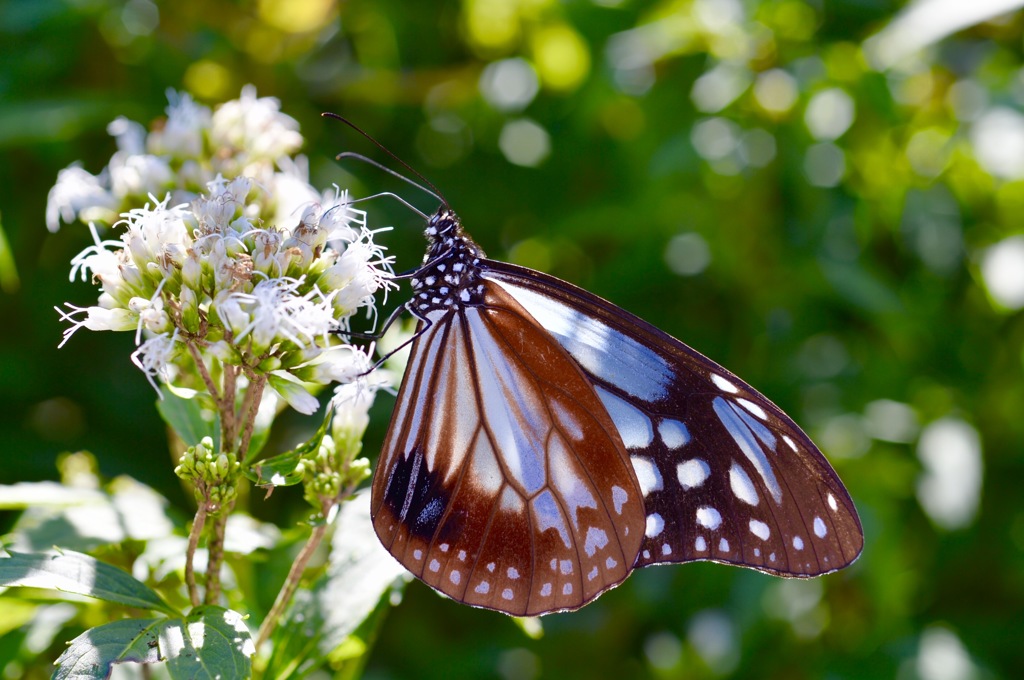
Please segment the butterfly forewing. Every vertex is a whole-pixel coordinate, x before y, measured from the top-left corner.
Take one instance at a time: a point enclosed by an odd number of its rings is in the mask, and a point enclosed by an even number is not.
[[[416,576],[454,599],[522,616],[577,608],[623,580],[632,568],[643,539],[645,517],[640,489],[618,430],[587,375],[565,349],[499,286],[486,283],[479,304],[457,305],[429,314],[416,340],[374,481],[372,507],[375,528],[386,548]]]
[[[863,546],[863,533],[851,499],[823,455],[793,421],[766,398],[722,367],[631,314],[575,286],[532,270],[487,260],[482,265],[483,277],[496,283],[525,308],[575,360],[594,387],[620,433],[643,493],[646,516],[645,538],[635,565],[712,559],[783,575],[812,576],[839,569],[856,559]]]

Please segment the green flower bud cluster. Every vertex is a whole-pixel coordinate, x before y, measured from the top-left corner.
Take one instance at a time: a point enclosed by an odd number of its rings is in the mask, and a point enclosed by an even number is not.
[[[338,449],[330,435],[325,435],[318,450],[301,462],[306,473],[303,480],[304,490],[304,498],[315,508],[322,509],[325,502],[340,501],[355,491],[362,482],[369,478],[372,472],[369,460],[365,458],[355,458]]]
[[[197,502],[205,504],[209,513],[215,515],[225,508],[230,508],[237,497],[237,484],[241,475],[241,465],[233,453],[215,451],[212,438],[207,436],[196,446],[189,447],[173,471],[178,477],[192,484]]]

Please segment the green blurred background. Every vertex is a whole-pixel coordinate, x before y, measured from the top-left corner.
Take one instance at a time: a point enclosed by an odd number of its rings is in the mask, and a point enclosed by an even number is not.
[[[490,256],[538,268],[586,287],[651,321],[739,374],[794,416],[821,445],[848,486],[863,519],[867,548],[853,568],[821,579],[798,583],[708,563],[643,570],[580,612],[544,617],[539,639],[505,616],[457,605],[415,582],[384,623],[365,672],[371,678],[919,678],[926,680],[1024,677],[1024,385],[1022,379],[1024,283],[1024,157],[1024,19],[1008,2],[919,3],[916,15],[891,0],[609,0],[293,1],[9,0],[0,4],[0,215],[6,240],[0,249],[0,482],[55,478],[58,453],[87,448],[98,455],[103,475],[130,474],[167,494],[187,513],[149,385],[129,361],[131,334],[78,333],[62,351],[56,304],[91,304],[94,289],[68,280],[69,259],[90,241],[77,224],[50,235],[43,224],[46,195],[60,169],[77,160],[98,173],[115,148],[104,126],[119,115],[147,123],[162,116],[168,88],[185,89],[209,105],[235,97],[250,82],[302,123],[315,187],[338,184],[362,195],[392,189],[429,212],[433,200],[365,165],[332,161],[344,149],[384,156],[344,126],[318,118],[327,109],[354,120],[434,182]],[[368,205],[372,226],[395,225],[382,239],[406,270],[422,257],[421,221],[384,198]],[[394,400],[379,398],[366,450],[375,456]],[[287,524],[297,516],[283,492],[252,512]],[[289,416],[274,434],[281,446],[293,445],[312,424]]]

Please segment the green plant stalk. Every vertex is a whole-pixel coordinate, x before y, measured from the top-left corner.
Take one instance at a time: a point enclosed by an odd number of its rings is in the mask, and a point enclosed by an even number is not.
[[[207,586],[204,600],[205,604],[216,604],[219,599],[221,590],[221,566],[224,560],[224,544],[226,523],[234,504],[221,508],[215,518],[212,529],[212,536],[209,543],[208,552]]]
[[[255,642],[257,653],[262,645],[272,634],[292,597],[297,589],[302,576],[308,563],[324,538],[328,527],[326,523],[321,523],[314,527],[308,540],[293,563],[282,587],[271,610],[260,626]]]
[[[201,603],[196,582],[194,563],[195,553],[198,547],[199,539],[205,525],[207,514],[207,503],[201,502],[198,507],[189,536],[185,567],[185,579],[189,594],[189,598],[193,607],[199,606]]]

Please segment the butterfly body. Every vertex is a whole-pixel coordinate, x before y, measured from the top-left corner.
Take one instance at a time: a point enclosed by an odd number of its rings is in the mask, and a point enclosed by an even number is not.
[[[532,615],[577,608],[624,580],[634,568],[658,563],[709,560],[746,566],[777,575],[812,576],[833,571],[855,560],[864,542],[858,517],[847,492],[818,449],[781,410],[730,372],[649,324],[595,295],[539,272],[489,259],[464,231],[456,215],[445,207],[428,220],[425,264],[412,276],[413,299],[406,305],[421,321],[373,484],[372,511],[375,529],[386,548],[415,575],[456,600],[517,615]]]

